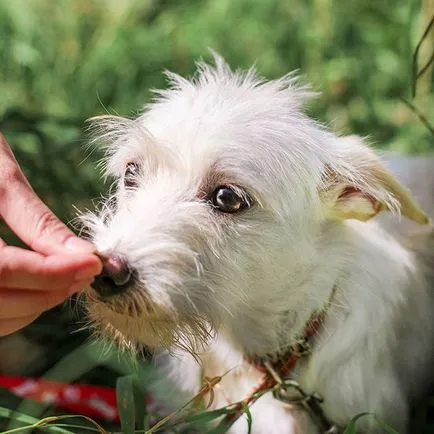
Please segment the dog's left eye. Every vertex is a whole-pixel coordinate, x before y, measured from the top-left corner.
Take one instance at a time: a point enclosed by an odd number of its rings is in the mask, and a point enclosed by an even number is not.
[[[136,163],[132,162],[131,162],[127,164],[124,176],[124,186],[127,188],[133,188],[137,187],[137,178],[139,171],[139,167]]]
[[[222,212],[227,213],[235,213],[245,209],[250,206],[250,202],[246,196],[236,191],[232,188],[228,186],[219,186],[214,192],[212,196],[212,203],[215,209]]]

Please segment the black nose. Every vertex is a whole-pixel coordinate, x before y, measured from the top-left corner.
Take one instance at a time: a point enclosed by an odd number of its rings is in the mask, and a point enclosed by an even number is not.
[[[126,291],[132,284],[134,278],[132,270],[124,258],[114,256],[108,258],[104,264],[102,271],[94,280],[91,286],[101,297],[108,297],[119,294]]]

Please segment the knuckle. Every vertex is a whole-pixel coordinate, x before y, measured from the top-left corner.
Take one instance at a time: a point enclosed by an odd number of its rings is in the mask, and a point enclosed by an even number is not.
[[[12,151],[3,135],[0,132],[0,168],[1,166],[0,175],[0,195],[3,196],[8,192],[8,190],[19,182],[22,181],[23,177],[21,170],[16,161],[13,155]]]
[[[17,183],[21,182],[22,177],[20,168],[12,161],[8,160],[2,163],[2,166],[0,172],[0,198],[5,198],[17,184]]]
[[[34,240],[38,240],[40,238],[44,238],[62,230],[62,225],[55,215],[47,208],[37,215],[37,219],[35,225]]]
[[[2,165],[0,176],[0,190],[3,196],[7,192],[11,185],[14,185],[22,179],[21,169],[12,161],[8,161]]]

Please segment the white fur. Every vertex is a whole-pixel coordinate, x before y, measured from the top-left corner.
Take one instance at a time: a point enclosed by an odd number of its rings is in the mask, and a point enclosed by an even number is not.
[[[200,63],[198,75],[190,81],[170,73],[171,89],[158,92],[156,100],[135,120],[108,117],[97,121],[97,136],[107,144],[107,174],[119,180],[115,194],[117,206],[108,200],[99,215],[90,214],[86,218],[92,238],[102,253],[123,255],[139,273],[140,285],[112,302],[122,307],[134,298],[143,309],[133,318],[126,313],[113,313],[113,305],[97,301],[89,302],[90,316],[101,329],[109,323],[108,333],[127,345],[175,346],[165,365],[180,389],[193,396],[199,390],[201,375],[215,376],[231,370],[216,388],[215,408],[244,398],[257,383],[261,375],[243,360],[245,355],[277,354],[290,346],[313,312],[325,304],[335,286],[337,290],[320,333],[315,340],[313,354],[298,365],[293,377],[309,392],[317,392],[325,398],[324,409],[331,419],[342,426],[359,412],[373,411],[404,434],[410,397],[419,391],[427,379],[433,340],[431,289],[414,252],[406,249],[374,221],[364,222],[338,217],[352,212],[369,215],[375,202],[390,210],[423,219],[415,204],[402,192],[389,187],[391,180],[369,170],[380,163],[359,138],[338,138],[302,113],[302,104],[312,94],[291,75],[268,82],[257,77],[254,71],[232,73],[222,59],[216,56],[216,68]],[[316,433],[316,429],[303,411],[288,407],[267,395],[252,406],[253,433]],[[251,209],[232,215],[220,215],[201,196],[203,186],[214,176],[245,191],[253,201]],[[126,191],[121,183],[126,165],[135,160],[142,168],[136,191]],[[343,202],[340,195],[347,184],[358,188],[375,201],[367,201],[364,194]],[[246,419],[239,420],[230,432],[247,433]],[[359,423],[364,432],[376,432],[367,419]],[[202,336],[190,336],[200,329]],[[195,353],[199,364],[189,352]]]

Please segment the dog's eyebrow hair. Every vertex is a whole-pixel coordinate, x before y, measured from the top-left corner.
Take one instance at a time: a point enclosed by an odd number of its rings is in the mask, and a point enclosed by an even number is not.
[[[199,199],[203,199],[210,195],[214,191],[216,187],[223,185],[230,185],[237,186],[243,190],[250,190],[244,183],[237,179],[229,173],[227,173],[223,170],[219,169],[217,162],[208,169],[201,181],[198,188],[197,195]]]
[[[250,199],[262,206],[262,202],[257,193],[243,182],[237,179],[229,173],[226,173],[218,168],[217,164],[215,164],[210,167],[201,181],[196,195],[198,199],[203,200],[209,197],[217,187],[224,185],[236,187],[239,189],[242,194],[246,194]]]
[[[206,197],[213,192],[213,191],[217,186],[226,184],[230,183],[231,179],[223,172],[218,169],[216,164],[213,164],[208,170],[202,180],[199,187],[198,192],[198,196],[201,200]]]

